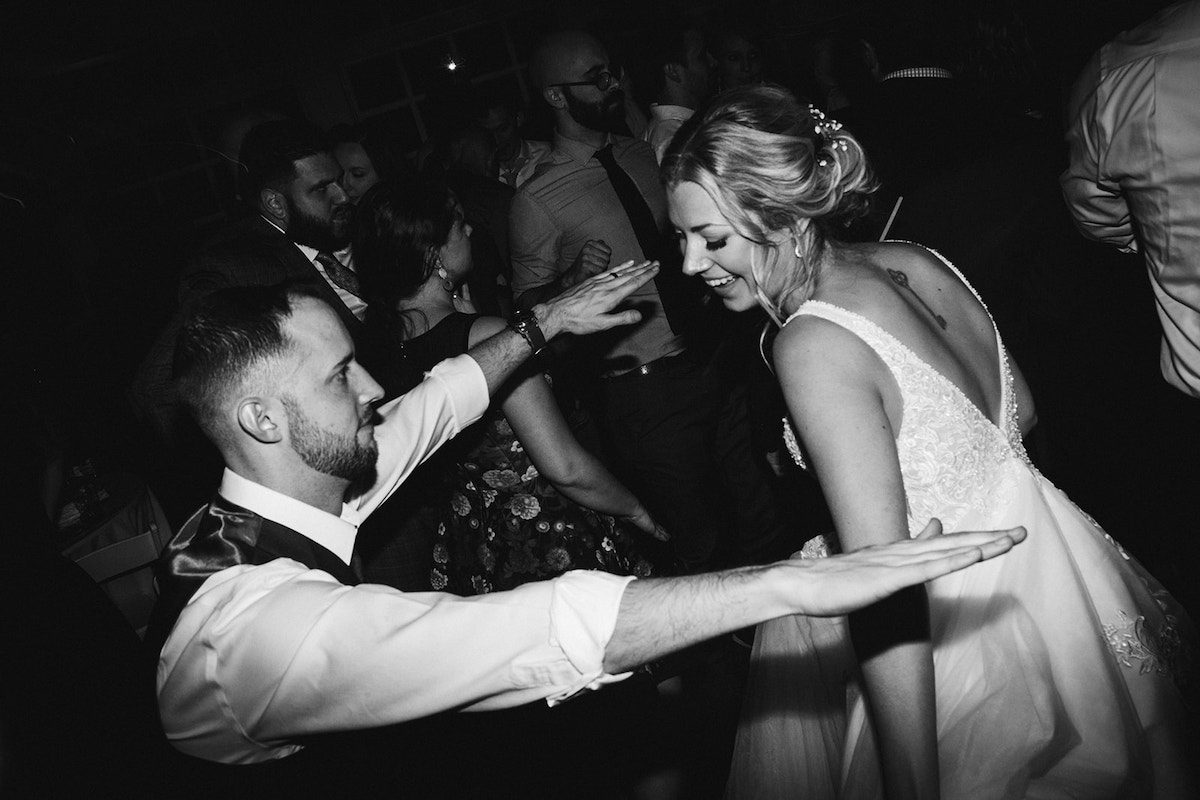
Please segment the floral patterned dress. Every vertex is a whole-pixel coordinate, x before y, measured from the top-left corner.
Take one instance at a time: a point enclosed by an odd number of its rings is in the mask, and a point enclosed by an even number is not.
[[[597,513],[568,499],[537,471],[498,405],[448,444],[440,455],[444,476],[445,514],[438,526],[432,557],[431,582],[434,589],[469,595],[510,589],[524,583],[553,577],[574,569],[598,569],[617,574],[650,575],[651,564],[638,548],[639,531],[605,514]],[[404,357],[423,369],[468,350],[469,331],[477,316],[454,313],[426,333],[403,343]]]

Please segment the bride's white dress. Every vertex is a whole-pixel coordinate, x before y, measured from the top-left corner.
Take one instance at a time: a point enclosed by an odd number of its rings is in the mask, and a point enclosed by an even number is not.
[[[903,420],[896,440],[913,536],[934,516],[949,530],[983,530],[1025,525],[1028,539],[1008,554],[929,583],[942,795],[943,799],[1200,797],[1192,790],[1167,789],[1164,779],[1179,759],[1184,716],[1178,684],[1187,674],[1186,616],[1158,583],[1089,517],[1031,465],[1022,446],[1011,372],[998,333],[1004,414],[995,425],[953,384],[888,333],[864,317],[821,301],[809,301],[796,313],[816,315],[849,329],[876,351],[894,375],[903,397]],[[860,692],[844,619],[788,617],[759,626],[727,794],[731,798],[874,798],[882,796],[875,745]],[[789,448],[802,464],[802,456],[788,427]],[[813,541],[804,554],[821,558],[821,544]]]

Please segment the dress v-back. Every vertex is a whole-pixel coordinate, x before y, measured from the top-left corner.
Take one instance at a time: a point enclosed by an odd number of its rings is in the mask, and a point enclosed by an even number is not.
[[[1178,760],[1163,743],[1184,741],[1181,682],[1189,678],[1186,614],[1151,576],[1090,518],[1032,466],[1021,442],[1013,380],[1002,341],[996,337],[1001,385],[998,419],[993,420],[948,379],[893,336],[863,316],[823,301],[808,301],[792,316],[818,316],[853,332],[877,353],[895,378],[902,400],[902,419],[896,440],[912,536],[936,516],[948,530],[986,530],[1025,525],[1029,538],[1006,555],[928,583],[935,676],[939,757],[943,800],[987,800],[991,798],[1094,798],[1193,797],[1192,789],[1168,794],[1164,787]],[[727,795],[736,798],[882,798],[878,756],[844,619],[788,617],[759,626]],[[785,440],[797,462],[803,464],[801,445],[785,422]],[[824,555],[825,547],[805,547],[807,556]]]

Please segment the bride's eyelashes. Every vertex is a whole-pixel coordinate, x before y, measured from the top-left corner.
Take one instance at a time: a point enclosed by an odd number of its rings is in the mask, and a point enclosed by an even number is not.
[[[706,242],[706,250],[710,251],[717,251],[724,247],[727,243],[727,238],[723,238],[716,241],[710,241]]]

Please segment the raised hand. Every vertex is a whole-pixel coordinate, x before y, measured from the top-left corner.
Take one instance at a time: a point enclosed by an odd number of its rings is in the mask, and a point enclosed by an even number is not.
[[[932,520],[917,538],[863,548],[852,553],[816,559],[793,559],[786,564],[796,569],[791,604],[796,613],[818,616],[834,616],[849,613],[882,599],[903,588],[930,580],[1004,553],[1027,537],[1023,527],[1000,531],[955,533],[942,535],[940,522]]]
[[[612,248],[602,240],[588,240],[570,266],[563,274],[560,282],[563,289],[568,289],[586,280],[607,270],[612,256]]]
[[[627,262],[592,277],[533,309],[539,324],[547,340],[560,333],[587,334],[637,322],[642,318],[638,311],[630,309],[618,312],[612,312],[622,301],[655,276],[659,267],[658,262]]]

